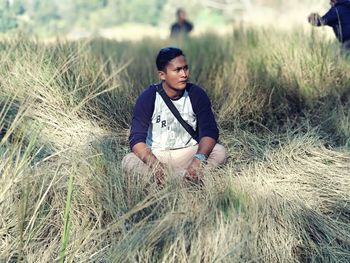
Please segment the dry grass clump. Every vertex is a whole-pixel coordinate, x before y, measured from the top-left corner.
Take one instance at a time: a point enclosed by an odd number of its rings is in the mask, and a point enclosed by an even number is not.
[[[193,81],[203,85],[212,99],[222,132],[221,141],[228,149],[230,156],[228,163],[218,170],[205,172],[203,186],[186,184],[170,174],[166,188],[158,189],[151,182],[149,174],[127,177],[121,173],[121,159],[129,151],[127,143],[127,130],[134,100],[145,85],[157,80],[151,70],[155,54],[160,46],[170,44],[166,42],[121,43],[103,40],[94,40],[84,43],[58,43],[44,46],[29,40],[10,40],[1,42],[0,116],[0,261],[51,262],[244,262],[346,262],[350,260],[349,195],[350,191],[349,118],[348,62],[345,58],[331,54],[330,45],[317,42],[305,50],[304,44],[306,37],[286,35],[278,32],[263,32],[254,30],[243,30],[225,38],[208,35],[181,43],[190,61]],[[267,33],[272,37],[264,38]]]
[[[274,204],[266,215],[263,225],[267,228],[267,233],[277,232],[280,237],[285,233],[291,240],[278,242],[275,247],[268,248],[272,239],[269,235],[265,240],[265,247],[271,250],[272,255],[283,246],[282,251],[287,249],[292,257],[299,255],[301,261],[322,261],[340,262],[348,260],[349,242],[349,231],[348,222],[349,206],[345,204],[349,198],[349,154],[335,151],[324,147],[321,141],[309,134],[295,137],[283,146],[268,152],[264,161],[255,163],[248,167],[251,176],[243,176],[251,185],[252,177],[257,176],[258,186],[253,187],[252,194],[257,195],[260,201],[264,196],[268,199],[273,198],[276,202],[267,201],[266,205]],[[281,204],[281,210],[276,209],[275,203]],[[285,261],[280,257],[277,261]],[[286,261],[292,261],[291,257]],[[268,260],[277,260],[272,258]]]
[[[23,257],[34,262],[40,260],[47,262],[51,261],[53,255],[58,256],[62,242],[60,222],[63,216],[65,223],[69,221],[70,215],[63,215],[64,209],[68,207],[67,190],[74,184],[77,193],[80,185],[84,187],[85,194],[91,194],[91,190],[85,188],[91,178],[88,173],[91,169],[88,158],[95,158],[100,155],[94,151],[92,144],[97,140],[108,134],[92,117],[85,107],[86,103],[102,93],[109,91],[116,87],[111,86],[107,89],[96,80],[102,73],[93,71],[94,80],[87,85],[83,85],[78,80],[88,73],[80,70],[76,77],[76,83],[68,83],[74,87],[67,86],[65,74],[74,67],[83,66],[88,62],[84,56],[78,58],[79,50],[74,51],[75,56],[59,57],[64,61],[56,67],[53,61],[47,61],[47,56],[52,50],[47,47],[39,53],[33,53],[32,45],[36,47],[35,42],[18,49],[14,55],[17,59],[14,63],[5,59],[2,70],[6,75],[1,83],[2,115],[2,134],[0,146],[2,151],[1,180],[2,189],[0,198],[4,243],[8,240],[8,232],[15,227],[19,238],[2,249],[3,255],[14,259]],[[43,253],[37,253],[36,248],[29,245],[32,240],[46,240],[50,239],[50,250],[46,245],[42,247]],[[109,77],[104,79],[106,83],[117,75],[113,72]],[[93,171],[98,173],[102,168],[97,167]],[[78,173],[87,174],[83,176],[73,176]],[[104,64],[99,64],[102,69]],[[94,200],[85,200],[89,202]]]

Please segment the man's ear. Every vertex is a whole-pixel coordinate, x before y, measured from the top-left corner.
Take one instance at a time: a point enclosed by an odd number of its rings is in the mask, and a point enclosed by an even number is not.
[[[165,80],[166,73],[163,71],[158,71],[158,75],[160,80]]]

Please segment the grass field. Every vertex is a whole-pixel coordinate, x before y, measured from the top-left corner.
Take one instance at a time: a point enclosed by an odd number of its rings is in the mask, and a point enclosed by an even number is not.
[[[206,35],[177,43],[184,51],[190,64],[192,82],[198,83],[206,90],[212,100],[221,133],[220,142],[227,147],[230,156],[226,165],[220,169],[205,173],[203,187],[185,185],[171,176],[165,188],[160,190],[146,180],[124,177],[121,171],[121,159],[129,150],[127,140],[132,108],[138,94],[149,84],[157,81],[154,59],[159,48],[173,43],[169,40],[148,39],[141,42],[118,42],[99,39],[76,42],[57,41],[48,45],[34,40],[15,38],[0,41],[0,262],[350,262],[350,62],[341,55],[336,43],[324,42],[321,37],[313,33],[309,35],[296,31],[286,33],[270,30],[236,29],[232,34],[225,37]]]

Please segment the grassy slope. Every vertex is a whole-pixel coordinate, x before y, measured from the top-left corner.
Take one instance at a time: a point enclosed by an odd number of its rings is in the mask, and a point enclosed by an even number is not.
[[[155,53],[161,47],[172,43],[153,39],[137,43],[96,40],[84,43],[58,43],[45,46],[29,40],[15,39],[1,42],[0,117],[1,136],[0,151],[0,261],[23,259],[27,262],[50,262],[64,258],[69,262],[244,262],[248,261],[271,262],[311,261],[340,262],[350,261],[350,206],[350,158],[349,89],[350,65],[331,44],[323,43],[315,36],[310,37],[297,32],[287,34],[274,31],[236,30],[232,36],[221,38],[209,35],[177,43],[186,53],[191,66],[192,80],[205,88],[212,99],[222,133],[221,140],[230,153],[230,160],[222,169],[205,173],[205,187],[185,186],[174,178],[170,178],[166,189],[158,190],[144,180],[123,177],[120,165],[123,155],[128,151],[127,130],[134,100],[143,88],[156,80],[153,70]]]

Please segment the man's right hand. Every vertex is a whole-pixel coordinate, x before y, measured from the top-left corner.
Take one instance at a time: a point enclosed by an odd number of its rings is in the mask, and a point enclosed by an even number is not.
[[[164,186],[165,184],[165,168],[162,163],[160,163],[155,167],[154,172],[154,176],[155,182],[156,182],[158,186]]]
[[[137,156],[146,164],[153,170],[155,182],[160,186],[163,186],[165,182],[165,172],[166,170],[164,166],[156,157],[152,152],[151,150],[145,143],[141,142],[133,146],[132,150],[136,156]]]
[[[308,17],[308,22],[313,25],[315,26],[319,25],[320,19],[321,21],[321,16],[317,13],[311,13]]]

